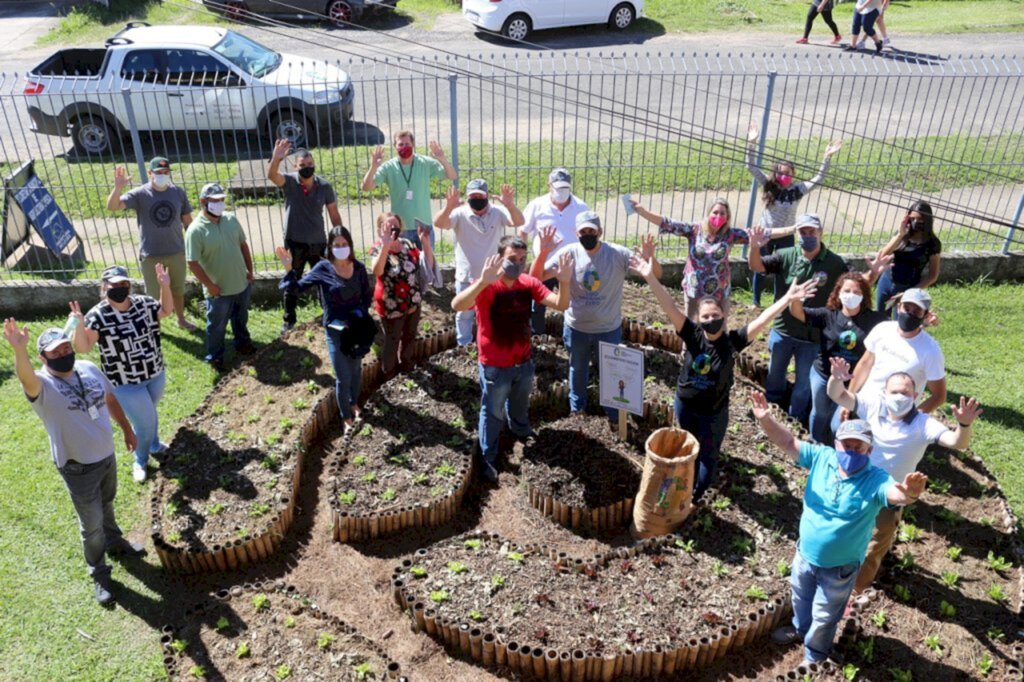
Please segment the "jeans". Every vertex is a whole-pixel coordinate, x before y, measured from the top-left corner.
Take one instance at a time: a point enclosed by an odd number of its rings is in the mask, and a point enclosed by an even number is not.
[[[910,285],[904,285],[898,284],[893,281],[891,270],[887,269],[879,278],[876,285],[876,309],[884,312],[886,303],[890,298],[905,291],[910,288],[914,288]],[[892,318],[896,320],[897,306],[893,306],[892,311]]]
[[[137,437],[137,446],[134,454],[136,463],[145,469],[150,453],[160,451],[159,422],[157,406],[163,396],[166,380],[165,370],[141,383],[115,386],[113,392],[130,422]]]
[[[465,346],[474,341],[474,336],[473,332],[476,319],[475,307],[468,310],[455,313],[455,320],[458,346]],[[458,294],[471,286],[471,281],[457,281],[455,284],[455,293]]]
[[[863,15],[856,11],[853,14],[852,32],[853,36],[857,36],[860,32],[861,27],[863,27],[865,34],[873,39],[875,35],[874,24],[880,15],[879,11],[876,9]]]
[[[326,244],[307,244],[285,239],[285,248],[290,250],[292,257],[292,268],[300,279],[308,263],[310,269],[322,259],[326,249]],[[296,309],[299,298],[298,289],[286,290],[283,295],[284,322],[290,325],[296,324]]]
[[[533,434],[529,424],[529,399],[533,383],[535,368],[533,360],[529,360],[513,367],[502,368],[480,364],[479,371],[482,394],[478,429],[483,460],[493,467],[498,453],[498,441],[503,425],[507,422],[511,431],[522,438]]]
[[[341,350],[341,331],[326,329],[326,341],[328,351],[336,377],[335,392],[340,414],[343,420],[354,419],[354,412],[352,406],[357,403],[361,388],[362,368],[362,358],[348,356]]]
[[[600,341],[616,344],[620,343],[622,335],[621,323],[610,331],[603,333],[587,333],[578,331],[565,324],[563,331],[563,341],[569,355],[570,364],[569,373],[569,398],[570,410],[574,412],[582,412],[586,410],[588,399],[588,390],[590,367],[591,363],[596,360]],[[606,413],[611,420],[618,419],[618,410],[605,408]]]
[[[781,405],[785,396],[787,380],[787,371],[790,360],[795,358],[795,380],[787,414],[806,425],[810,407],[810,397],[809,376],[813,368],[813,362],[819,351],[819,343],[795,339],[787,335],[783,335],[773,328],[769,336],[770,365],[765,387],[766,398],[770,401]]]
[[[824,661],[832,649],[836,630],[854,586],[860,564],[854,563],[836,567],[824,568],[808,563],[797,550],[794,557],[791,575],[792,601],[794,612],[792,623],[798,635],[803,639],[805,659],[814,662]]]
[[[709,415],[703,415],[687,409],[686,405],[676,396],[675,401],[675,415],[680,428],[693,434],[699,443],[698,468],[693,496],[696,503],[714,480],[718,462],[718,457],[727,429],[729,418],[728,403],[716,413]]]
[[[820,374],[813,366],[809,373],[809,384],[812,398],[809,425],[812,438],[817,442],[822,444],[831,445],[832,441],[832,421],[838,407],[827,394],[827,385],[828,379]]]
[[[534,335],[540,335],[545,333],[546,329],[545,318],[547,307],[540,303],[532,302],[531,324],[532,330]],[[543,281],[544,286],[550,290],[554,290],[558,283],[557,278]]]
[[[242,292],[234,295],[206,299],[207,310],[206,347],[207,352],[205,360],[209,362],[222,359],[225,351],[224,339],[227,326],[230,321],[234,338],[234,345],[236,349],[252,345],[251,337],[247,326],[252,287],[250,282]]]
[[[762,257],[773,254],[777,250],[782,248],[794,246],[795,240],[793,236],[788,236],[782,238],[771,240],[760,250]],[[767,278],[772,276],[765,273],[758,273],[754,272],[752,280],[753,298],[754,305],[761,306],[761,294],[766,282]],[[781,276],[775,275],[773,281],[773,289],[775,300],[778,300],[786,291],[784,280]]]
[[[113,503],[117,488],[116,457],[112,454],[102,461],[86,465],[70,461],[58,470],[63,478],[79,520],[80,530],[88,574],[95,579],[109,575],[112,569],[105,561],[105,549],[122,539],[122,532],[115,520]]]
[[[399,317],[382,320],[383,324],[384,338],[380,356],[381,367],[385,375],[389,375],[396,371],[396,366],[406,372],[411,366],[413,344],[416,338],[421,314],[421,309],[417,307],[416,311]]]

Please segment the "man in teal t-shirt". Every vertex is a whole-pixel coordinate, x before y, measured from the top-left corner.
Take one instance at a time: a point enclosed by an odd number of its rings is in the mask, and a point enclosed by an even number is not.
[[[414,134],[408,130],[400,130],[393,135],[394,146],[397,156],[383,163],[384,146],[377,146],[371,157],[371,163],[362,183],[362,191],[369,191],[379,184],[387,184],[389,192],[391,211],[401,218],[403,226],[403,237],[421,247],[415,220],[431,225],[432,213],[430,202],[430,181],[444,177],[452,181],[458,177],[456,171],[449,163],[441,146],[435,140],[429,143],[431,158],[414,152],[415,144]],[[434,235],[431,231],[431,245],[434,245]]]
[[[778,628],[772,638],[780,645],[802,640],[806,662],[822,662],[831,653],[835,632],[851,594],[873,530],[878,512],[884,508],[911,504],[923,491],[928,477],[918,472],[907,474],[902,483],[897,483],[884,471],[870,464],[872,434],[868,423],[862,420],[844,421],[837,429],[834,448],[799,441],[790,431],[771,416],[765,395],[756,391],[752,393],[753,413],[768,438],[802,467],[809,469],[805,489],[798,544],[791,569],[792,604],[794,612],[792,624]]]

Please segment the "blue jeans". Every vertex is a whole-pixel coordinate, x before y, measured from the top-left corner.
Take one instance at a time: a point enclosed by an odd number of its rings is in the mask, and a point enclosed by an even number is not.
[[[222,359],[225,351],[224,337],[229,320],[234,337],[234,348],[242,348],[251,344],[251,337],[247,326],[252,287],[250,283],[242,292],[229,296],[219,296],[215,298],[207,298],[206,355],[205,360],[209,362]]]
[[[811,398],[809,382],[809,375],[813,368],[813,362],[819,351],[819,344],[813,342],[800,340],[784,335],[773,329],[769,337],[770,365],[765,387],[766,396],[769,401],[779,404],[784,400],[787,382],[787,370],[791,359],[795,359],[795,380],[789,404],[788,415],[806,425],[810,407]]]
[[[343,420],[351,419],[355,416],[352,406],[357,403],[361,387],[362,357],[350,357],[341,350],[340,343],[341,331],[326,329],[326,341],[329,354],[336,377],[335,392],[340,414]]]
[[[58,470],[64,481],[79,520],[80,531],[88,574],[97,579],[111,574],[111,567],[105,561],[105,549],[121,539],[122,532],[114,518],[114,501],[117,489],[117,468],[115,456],[111,456],[93,464],[82,464],[70,461]]]
[[[754,272],[752,279],[753,303],[759,307],[761,304],[761,294],[768,277],[773,277],[773,290],[776,301],[786,292],[784,278],[777,275],[773,276],[765,273],[760,273]],[[795,241],[794,236],[789,236],[774,240],[770,240],[760,251],[762,257],[772,254],[777,250],[782,248],[794,246]]]
[[[563,342],[569,354],[570,365],[569,372],[569,396],[570,410],[574,412],[584,412],[587,406],[590,365],[596,360],[600,341],[616,344],[620,343],[622,335],[621,323],[611,331],[603,333],[587,333],[578,331],[565,324],[563,331]],[[605,408],[608,417],[613,420],[618,419],[618,410]]]
[[[698,440],[700,449],[698,459],[698,468],[693,496],[694,501],[698,500],[714,480],[718,462],[718,457],[727,429],[729,417],[728,403],[716,413],[709,415],[702,415],[687,409],[685,404],[676,396],[675,401],[675,415],[680,428],[689,432]]]
[[[478,427],[481,451],[485,462],[493,466],[498,454],[498,440],[502,429],[506,421],[514,434],[523,438],[533,434],[529,424],[529,399],[534,379],[535,367],[533,359],[516,366],[503,368],[479,364],[479,374],[482,393],[479,423]]]
[[[468,310],[455,313],[455,320],[457,335],[457,342],[458,346],[464,346],[475,341],[473,332],[476,319],[475,307]],[[456,294],[460,293],[471,286],[471,281],[455,281],[455,290]]]
[[[545,315],[546,317],[547,307],[541,303],[532,302],[531,324],[533,335],[539,335],[544,334],[546,330]],[[543,283],[549,290],[553,290],[558,283],[556,278],[543,281]]]
[[[887,269],[879,278],[876,284],[876,311],[884,312],[886,303],[892,296],[904,292],[913,286],[896,284],[893,280],[891,270]],[[892,311],[892,319],[896,319],[897,306],[893,306]]]
[[[874,38],[875,34],[874,25],[881,13],[876,9],[863,15],[856,11],[853,14],[853,20],[851,34],[856,37],[860,32],[861,27],[863,27],[865,34],[870,37]]]
[[[832,441],[832,425],[833,417],[837,411],[837,405],[827,396],[827,378],[822,376],[813,366],[809,373],[809,382],[812,399],[809,425],[812,438],[817,442],[822,444],[831,445]]]
[[[835,633],[853,589],[860,566],[860,562],[829,568],[818,567],[806,561],[797,549],[794,557],[791,575],[792,601],[794,612],[792,623],[798,635],[803,639],[805,659],[814,662],[824,661],[832,650]]]
[[[165,370],[141,383],[115,386],[113,392],[130,422],[137,437],[137,445],[134,455],[136,463],[145,468],[150,453],[159,451],[160,445],[158,430],[159,426],[157,406],[163,396],[166,380]]]

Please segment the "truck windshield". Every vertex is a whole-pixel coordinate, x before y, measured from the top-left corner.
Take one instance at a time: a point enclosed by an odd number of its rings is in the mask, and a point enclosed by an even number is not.
[[[213,47],[214,51],[254,77],[261,77],[275,70],[280,65],[282,58],[280,54],[240,34],[231,31],[227,31],[224,38]]]

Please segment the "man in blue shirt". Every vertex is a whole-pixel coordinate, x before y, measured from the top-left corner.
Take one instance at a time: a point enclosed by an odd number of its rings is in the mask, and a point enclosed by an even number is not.
[[[862,420],[850,420],[840,424],[835,437],[835,448],[798,441],[790,430],[771,417],[766,397],[755,390],[752,394],[753,413],[770,441],[780,448],[800,466],[809,469],[805,490],[798,544],[791,571],[792,602],[794,613],[792,625],[780,627],[773,634],[773,640],[782,645],[803,640],[805,660],[816,663],[825,660],[831,652],[836,629],[853,588],[873,530],[878,512],[884,508],[907,505],[919,498],[927,482],[927,476],[918,472],[907,473],[902,483],[896,483],[889,474],[871,464],[872,434],[868,423]]]

